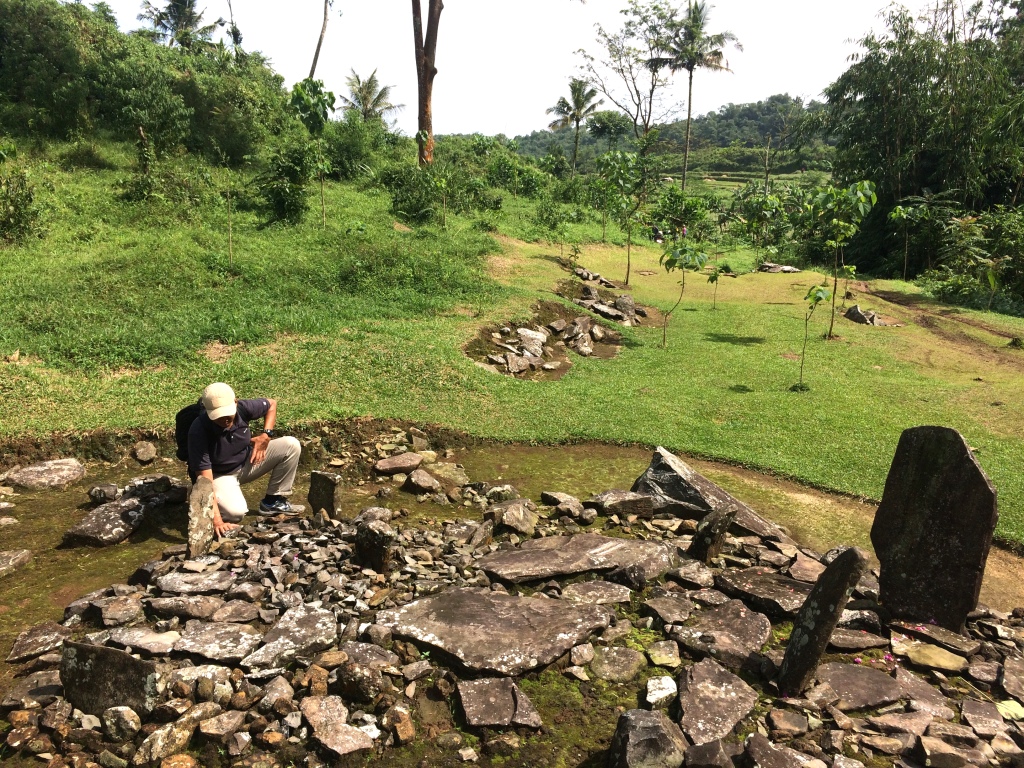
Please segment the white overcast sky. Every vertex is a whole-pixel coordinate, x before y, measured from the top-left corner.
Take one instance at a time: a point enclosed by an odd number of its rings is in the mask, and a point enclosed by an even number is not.
[[[577,49],[595,50],[594,24],[618,28],[625,0],[591,0],[585,5],[569,0],[446,0],[440,26],[434,98],[434,128],[437,133],[523,134],[545,127],[550,119],[544,113],[568,90],[567,81],[578,71]],[[878,14],[889,5],[883,0],[774,0],[722,0],[712,5],[711,31],[732,30],[743,44],[744,52],[730,51],[727,58],[734,73],[697,73],[694,90],[694,115],[702,114],[726,104],[752,102],[779,92],[812,99],[848,67],[847,57],[858,48],[852,41],[884,26]],[[317,73],[335,93],[346,93],[345,78],[353,68],[365,77],[376,68],[382,83],[394,85],[394,101],[407,107],[398,117],[398,125],[409,136],[416,132],[416,86],[410,1],[406,0],[335,0]],[[244,36],[244,47],[267,55],[288,86],[307,76],[322,20],[323,0],[233,0],[235,19]],[[139,28],[137,0],[109,0],[124,30]],[[207,19],[228,18],[227,0],[205,0]],[[934,4],[934,0],[906,0],[902,3],[916,14]],[[686,95],[683,80],[679,79],[678,96]]]

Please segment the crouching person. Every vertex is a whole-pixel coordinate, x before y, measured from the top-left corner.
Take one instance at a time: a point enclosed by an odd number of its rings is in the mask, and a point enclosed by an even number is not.
[[[301,451],[300,442],[294,437],[274,437],[277,408],[277,401],[270,398],[237,400],[231,387],[223,383],[213,383],[204,390],[201,400],[203,411],[193,422],[188,433],[188,459],[189,473],[193,480],[201,476],[212,480],[214,489],[214,529],[218,537],[237,528],[249,508],[240,487],[270,473],[270,478],[266,494],[257,510],[262,515],[295,514],[302,511],[303,507],[290,504],[288,498],[292,492]],[[263,433],[253,438],[249,422],[263,418]]]

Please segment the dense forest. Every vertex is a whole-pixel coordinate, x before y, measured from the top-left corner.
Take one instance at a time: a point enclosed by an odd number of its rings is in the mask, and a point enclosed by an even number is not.
[[[212,39],[222,22],[207,23],[193,0],[143,5],[143,30],[121,32],[108,6],[41,0],[0,0],[0,241],[12,243],[39,232],[31,171],[49,141],[62,142],[60,162],[72,168],[105,167],[104,141],[130,145],[135,161],[116,193],[125,203],[200,207],[211,200],[259,211],[267,223],[299,221],[315,207],[325,223],[324,184],[350,181],[388,193],[396,216],[414,224],[446,224],[450,214],[476,217],[481,230],[492,230],[505,199],[532,201],[535,235],[566,245],[573,222],[616,223],[629,241],[656,226],[672,237],[688,232],[687,248],[706,248],[725,238],[745,240],[764,258],[822,265],[835,276],[847,265],[869,274],[917,279],[942,298],[1012,312],[1024,312],[1024,217],[1019,211],[1024,183],[1024,20],[1019,0],[997,0],[959,13],[960,4],[949,0],[922,19],[891,8],[884,33],[866,37],[847,71],[825,91],[825,101],[807,103],[784,94],[682,120],[659,101],[668,81],[725,70],[724,51],[737,40],[729,33],[712,33],[703,2],[676,9],[662,3],[630,2],[621,30],[598,30],[596,45],[583,59],[585,76],[572,79],[567,93],[550,110],[551,128],[518,138],[466,136],[401,136],[386,122],[393,105],[376,77],[353,73],[340,100],[312,76],[288,88],[261,53],[245,50],[243,34],[232,22],[223,41]],[[418,68],[430,55],[442,7],[432,2],[427,37],[417,43]],[[213,167],[229,173],[226,193],[211,180]]]

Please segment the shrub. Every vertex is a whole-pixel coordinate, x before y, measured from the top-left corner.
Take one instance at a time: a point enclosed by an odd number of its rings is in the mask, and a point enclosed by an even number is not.
[[[28,172],[22,169],[0,175],[0,241],[10,244],[19,243],[38,230],[39,210],[35,203],[34,186],[30,183]]]
[[[95,143],[80,138],[60,154],[59,161],[61,166],[68,171],[78,168],[86,168],[96,170],[114,170],[117,165],[106,158]]]
[[[257,177],[255,184],[261,203],[260,207],[269,222],[284,221],[295,224],[300,223],[309,209],[309,192],[307,186],[313,174],[313,158],[308,144],[296,141],[283,145],[272,153],[267,164],[266,170]]]

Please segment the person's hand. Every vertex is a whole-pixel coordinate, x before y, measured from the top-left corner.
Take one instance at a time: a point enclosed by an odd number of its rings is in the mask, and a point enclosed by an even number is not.
[[[253,466],[260,464],[266,457],[267,449],[271,439],[267,434],[262,434],[252,439],[253,448],[250,461]]]
[[[229,532],[238,529],[240,525],[229,523],[225,523],[219,515],[214,520],[214,531],[218,539],[219,540]]]

